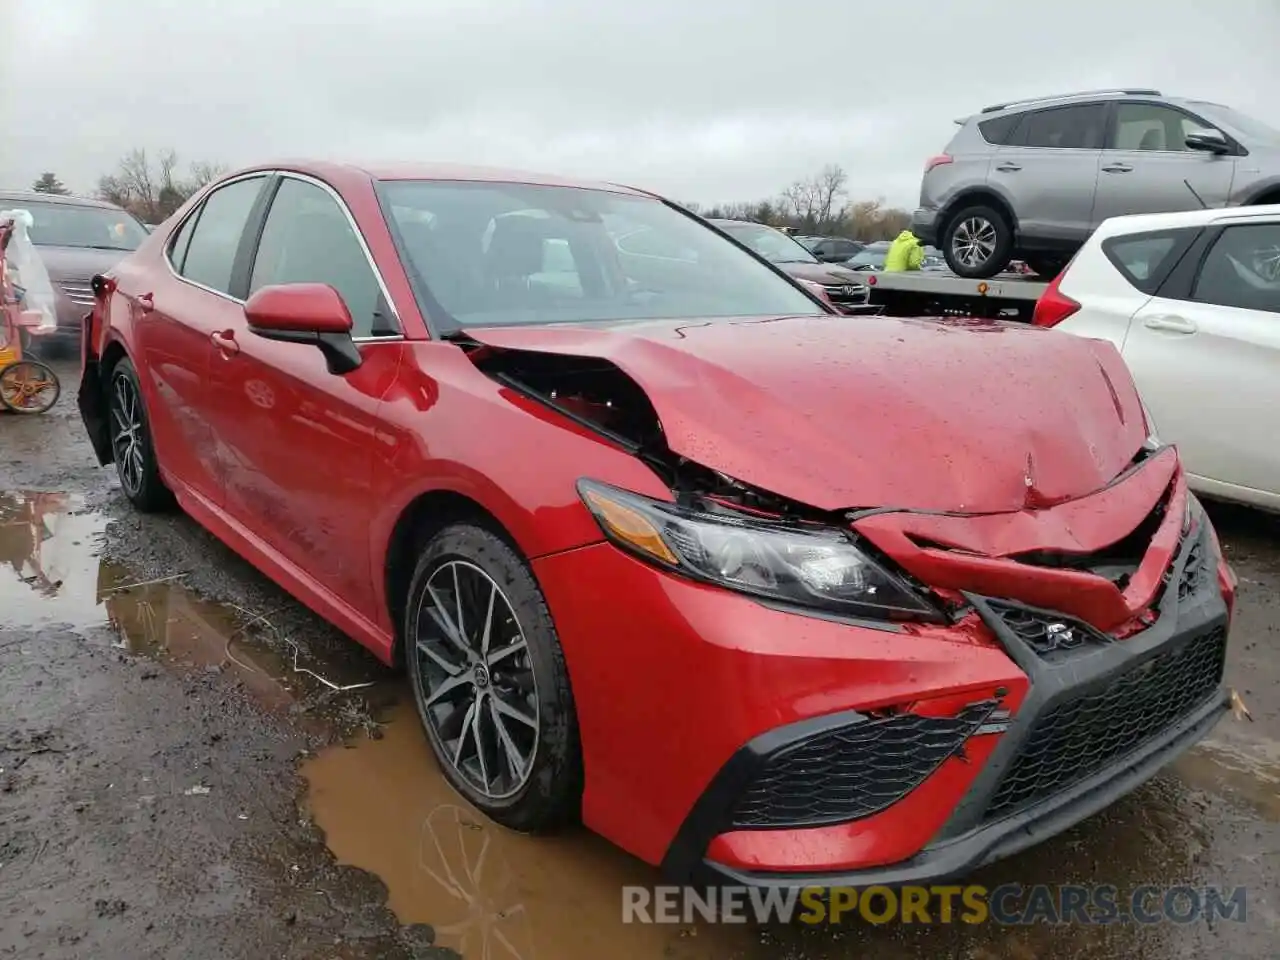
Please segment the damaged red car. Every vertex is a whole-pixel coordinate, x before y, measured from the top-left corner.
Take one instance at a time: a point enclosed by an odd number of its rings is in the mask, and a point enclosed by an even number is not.
[[[94,278],[95,304],[84,330],[80,410],[101,463],[114,463],[125,495],[142,511],[176,504],[247,560],[387,663],[406,668],[428,742],[450,784],[477,808],[514,830],[539,831],[575,819],[684,881],[769,885],[903,883],[957,875],[1056,833],[1128,792],[1207,732],[1229,704],[1221,678],[1236,585],[1206,515],[1188,490],[1176,450],[1154,438],[1133,383],[1113,345],[1023,326],[840,316],[773,266],[679,207],[640,190],[465,168],[361,168],[316,163],[247,169],[207,186],[110,273]]]

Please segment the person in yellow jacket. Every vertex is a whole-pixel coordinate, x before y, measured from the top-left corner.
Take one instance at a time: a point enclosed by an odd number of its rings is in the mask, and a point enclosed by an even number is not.
[[[883,268],[886,272],[896,272],[920,270],[924,257],[924,249],[919,240],[908,230],[903,230],[892,243],[886,256]]]

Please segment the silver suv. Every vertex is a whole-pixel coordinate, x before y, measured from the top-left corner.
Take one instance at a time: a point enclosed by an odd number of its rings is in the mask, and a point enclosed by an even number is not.
[[[1082,92],[992,105],[964,121],[944,152],[927,162],[911,229],[922,242],[940,247],[951,270],[962,277],[990,277],[1005,269],[1011,259],[1021,259],[1042,276],[1055,276],[1099,223],[1118,215],[1280,202],[1280,132],[1230,108],[1209,102],[1168,97],[1150,88]]]

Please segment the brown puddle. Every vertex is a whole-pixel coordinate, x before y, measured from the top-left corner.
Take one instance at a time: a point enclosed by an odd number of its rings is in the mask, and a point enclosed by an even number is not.
[[[330,749],[304,764],[302,771],[310,786],[308,806],[338,860],[376,873],[389,888],[389,905],[402,923],[427,923],[435,927],[438,944],[458,951],[468,960],[653,960],[696,960],[754,956],[760,935],[740,926],[671,926],[622,924],[622,886],[660,884],[656,871],[581,828],[556,836],[527,837],[504,829],[470,807],[441,777],[412,705],[404,702],[393,710],[379,739],[359,739],[349,746]]]
[[[1280,824],[1280,746],[1271,741],[1250,738],[1228,726],[1229,721],[1225,719],[1214,735],[1175,762],[1173,769],[1183,781],[1202,788],[1209,792],[1236,797],[1252,810],[1255,816]]]
[[[0,622],[4,627],[32,630],[62,624],[81,634],[107,627],[115,633],[113,645],[130,653],[189,667],[220,667],[236,675],[256,698],[269,708],[284,708],[303,695],[338,687],[358,686],[361,678],[320,676],[331,668],[313,673],[298,661],[296,650],[281,654],[263,642],[262,633],[271,624],[248,611],[202,599],[181,584],[181,574],[159,579],[140,580],[126,569],[98,558],[107,521],[100,515],[85,509],[82,499],[59,492],[0,493]]]

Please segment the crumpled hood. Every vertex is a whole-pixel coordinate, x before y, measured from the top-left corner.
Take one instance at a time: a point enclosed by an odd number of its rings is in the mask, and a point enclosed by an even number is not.
[[[1120,355],[1110,343],[1020,325],[869,317],[806,316],[763,320],[674,321],[469,329],[467,335],[491,347],[607,359],[640,384],[653,404],[672,452],[763,489],[824,510],[880,506],[919,510],[977,513],[1015,511],[1074,499],[1103,488],[1130,464],[1148,436],[1140,401]]]
[[[817,263],[782,263],[776,265],[793,277],[825,285],[844,284],[865,284],[865,278],[855,271],[842,266]]]

